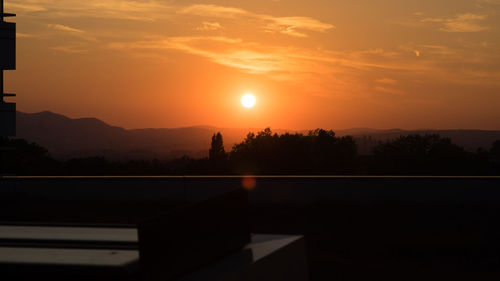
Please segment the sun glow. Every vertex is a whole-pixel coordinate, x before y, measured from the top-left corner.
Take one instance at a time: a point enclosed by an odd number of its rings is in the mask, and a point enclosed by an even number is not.
[[[256,103],[256,99],[254,95],[250,93],[246,93],[241,99],[241,104],[246,108],[250,108],[254,107]]]

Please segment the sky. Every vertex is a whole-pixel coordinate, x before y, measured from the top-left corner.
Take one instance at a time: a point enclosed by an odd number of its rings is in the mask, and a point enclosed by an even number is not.
[[[17,93],[18,110],[25,112],[53,111],[73,118],[96,117],[110,124],[127,128],[162,128],[201,125],[242,128],[311,129],[317,128],[340,129],[360,127],[418,129],[500,129],[500,0],[248,0],[213,1],[168,0],[5,0],[5,12],[16,13],[18,17],[8,20],[17,22],[17,70],[5,73],[6,91]],[[249,110],[241,106],[240,97],[249,92],[256,96],[257,105]]]

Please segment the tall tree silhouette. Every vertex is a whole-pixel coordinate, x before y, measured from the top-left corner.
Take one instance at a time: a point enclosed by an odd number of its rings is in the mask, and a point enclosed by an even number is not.
[[[219,132],[212,136],[211,144],[211,148],[209,150],[209,159],[212,160],[216,161],[225,160],[227,157],[224,147],[222,134]]]

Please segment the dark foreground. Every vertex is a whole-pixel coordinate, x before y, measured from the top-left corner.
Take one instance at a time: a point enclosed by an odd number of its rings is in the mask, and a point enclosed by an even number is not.
[[[0,179],[0,221],[4,224],[56,224],[89,225],[107,224],[128,226],[180,206],[210,198],[245,185],[249,189],[251,231],[257,233],[306,234],[310,280],[498,280],[500,276],[500,248],[498,219],[500,215],[500,177],[457,178],[437,177],[260,177],[250,180],[237,177],[138,177],[30,178],[24,177]]]

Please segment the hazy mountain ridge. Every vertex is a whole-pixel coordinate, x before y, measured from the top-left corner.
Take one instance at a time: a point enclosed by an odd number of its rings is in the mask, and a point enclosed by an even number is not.
[[[126,129],[110,125],[96,118],[86,118],[72,119],[60,114],[45,111],[38,113],[27,113],[17,112],[17,136],[37,143],[47,148],[52,155],[57,158],[63,158],[100,155],[110,158],[135,159],[170,158],[179,157],[186,155],[193,157],[203,157],[207,155],[212,135],[219,130],[223,135],[226,149],[228,152],[234,144],[242,141],[245,136],[251,131],[257,133],[260,129],[254,128],[219,128],[211,126],[198,126],[178,128],[142,129]],[[397,129],[383,130],[367,128],[355,128],[344,130],[336,130],[337,136],[351,135],[356,138],[360,153],[364,154],[369,153],[378,142],[396,138],[401,135],[416,134],[439,134],[445,137],[450,137],[454,142],[470,151],[474,151],[480,147],[488,149],[494,141],[500,139],[500,131],[468,130],[407,130]],[[296,132],[292,130],[272,130],[278,133]]]
[[[453,142],[469,151],[475,152],[478,148],[489,149],[495,140],[500,140],[500,131],[476,130],[432,130],[428,129],[426,130],[391,130],[375,132],[363,134],[349,134],[354,136],[360,146],[365,142],[365,147],[360,147],[360,152],[367,152],[365,150],[369,150],[380,141],[385,141],[396,138],[402,135],[417,134],[423,135],[430,134],[435,134],[452,139]],[[345,131],[339,131],[338,134],[343,135]]]
[[[180,157],[186,155],[193,157],[202,157],[208,154],[212,134],[219,130],[225,131],[229,134],[225,139],[228,150],[235,143],[243,138],[249,130],[241,129],[219,129],[215,127],[202,126],[166,129],[135,129],[129,130],[119,127],[111,126],[98,119],[92,118],[86,118],[72,119],[60,114],[45,111],[38,113],[27,113],[17,112],[17,136],[39,144],[47,148],[52,155],[57,158],[63,158],[100,155],[112,158],[143,159]]]

